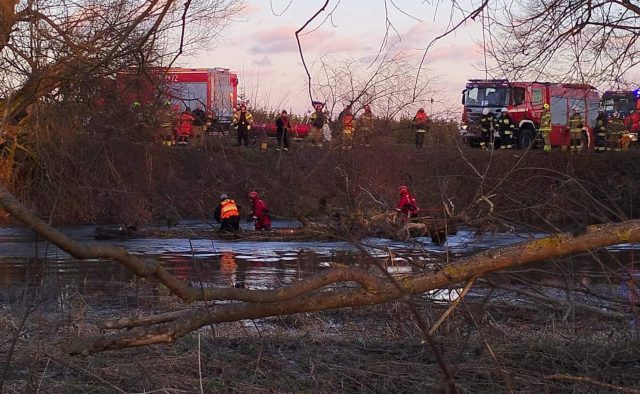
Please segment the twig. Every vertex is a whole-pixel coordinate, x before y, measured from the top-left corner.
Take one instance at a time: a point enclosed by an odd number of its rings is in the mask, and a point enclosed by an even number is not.
[[[640,390],[618,386],[611,384],[599,381],[593,379],[588,377],[576,376],[561,374],[556,374],[552,375],[548,375],[544,376],[544,379],[549,380],[574,381],[592,384],[597,386],[604,387],[620,391],[626,393],[640,394]]]
[[[199,330],[197,335],[198,341],[198,364],[199,382],[200,390],[201,394],[204,394],[203,386],[202,373],[201,352],[201,336]]]
[[[102,383],[107,385],[117,391],[121,393],[126,393],[126,392],[108,381],[92,372],[86,370],[82,368],[72,364],[52,355],[47,353],[45,353],[46,356],[55,361],[69,368],[73,369],[86,375],[94,378]]]
[[[472,278],[458,295],[458,298],[452,302],[452,303],[449,307],[440,317],[432,327],[429,333],[433,336],[439,327],[453,311],[462,300],[475,282],[476,278]]]

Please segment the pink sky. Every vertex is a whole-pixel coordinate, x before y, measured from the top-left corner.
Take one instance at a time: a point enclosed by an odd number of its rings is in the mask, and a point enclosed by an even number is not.
[[[255,1],[251,0],[241,19],[229,27],[215,47],[196,56],[182,59],[182,65],[190,67],[226,67],[238,72],[240,88],[254,104],[274,109],[287,108],[299,114],[310,108],[305,72],[299,55],[294,33],[324,2],[320,1],[294,0],[281,16],[290,0]],[[327,11],[320,15],[318,21],[322,20],[338,5],[326,22],[319,27],[317,23],[310,25],[301,39],[306,61],[309,66],[319,59],[370,59],[375,56],[384,38],[385,26],[384,0],[351,0],[339,2],[331,1]],[[484,77],[484,72],[475,69],[483,60],[479,23],[461,28],[453,35],[435,44],[430,50],[426,60],[425,69],[429,77],[437,77],[434,87],[439,93],[419,98],[414,106],[430,108],[428,101],[433,96],[436,102],[433,109],[458,107],[466,79]],[[392,52],[404,54],[417,66],[425,48],[432,39],[446,30],[450,11],[441,3],[438,15],[433,5],[417,0],[410,2],[401,2],[402,11],[409,13],[419,20],[404,15],[387,2],[390,19],[400,36],[391,29],[387,45]]]

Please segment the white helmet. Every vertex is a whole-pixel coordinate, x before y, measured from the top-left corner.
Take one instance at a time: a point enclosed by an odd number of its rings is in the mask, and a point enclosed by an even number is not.
[[[484,115],[488,115],[489,113],[489,108],[483,108],[482,113]]]
[[[508,112],[508,109],[506,107],[502,107],[504,108],[501,108],[501,112],[504,113]]]
[[[580,110],[578,106],[575,106],[572,108],[574,112],[580,112]]]

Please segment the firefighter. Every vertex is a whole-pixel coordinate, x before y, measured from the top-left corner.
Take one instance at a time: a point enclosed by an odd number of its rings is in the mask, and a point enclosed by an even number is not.
[[[204,130],[207,122],[206,115],[202,105],[198,104],[196,109],[194,110],[192,114],[194,117],[192,130],[191,147],[197,148],[204,146]]]
[[[508,113],[508,109],[506,107],[501,109],[501,115],[497,122],[497,126],[500,136],[500,149],[512,149],[513,147],[512,143],[513,137],[515,130],[515,124],[513,120]]]
[[[175,133],[175,120],[176,116],[171,107],[171,101],[166,101],[162,107],[158,110],[157,117],[157,124],[160,131],[160,136],[162,140],[162,144],[167,146],[171,146],[175,144],[174,131]]]
[[[540,127],[540,131],[542,134],[544,142],[544,151],[548,152],[552,150],[551,141],[551,136],[550,138],[552,128],[551,123],[551,118],[550,107],[548,103],[543,104],[543,110],[541,116]]]
[[[327,123],[327,118],[323,111],[324,103],[316,101],[313,101],[312,104],[315,110],[310,118],[310,123],[311,125],[308,137],[310,142],[314,146],[322,147],[323,136],[323,129]]]
[[[276,121],[277,145],[276,151],[283,149],[284,151],[288,151],[289,145],[289,131],[291,128],[290,121],[286,110],[282,110],[281,115]]]
[[[355,131],[355,120],[351,110],[351,105],[348,105],[344,110],[340,117],[341,121],[341,134],[342,138],[343,148],[351,148],[352,146],[353,135]]]
[[[412,127],[415,131],[415,142],[416,148],[424,148],[424,142],[425,136],[430,130],[430,119],[423,108],[419,108],[417,112],[412,121]]]
[[[180,114],[179,119],[179,124],[177,130],[177,140],[176,145],[187,145],[192,132],[193,123],[194,117],[190,108],[186,107],[184,111]]]
[[[480,147],[483,149],[494,149],[494,132],[496,125],[496,121],[495,117],[491,111],[487,108],[483,108],[481,117],[479,123],[482,135],[481,138]]]
[[[612,119],[608,122],[607,129],[607,152],[612,150],[617,151],[621,151],[621,136],[625,133],[626,129],[624,121],[621,117],[620,112],[616,111],[613,114]]]
[[[582,149],[582,133],[584,125],[583,118],[580,113],[580,110],[576,105],[573,109],[573,113],[569,119],[570,141],[570,146],[571,152],[578,151]]]
[[[359,134],[362,135],[365,147],[370,147],[370,138],[373,128],[374,118],[369,104],[365,104],[364,111],[360,116],[358,120],[358,124]]]
[[[249,145],[248,134],[253,124],[253,117],[251,113],[247,109],[246,104],[242,103],[239,110],[235,112],[233,118],[232,123],[233,127],[237,129],[238,134],[237,138],[238,142],[238,146],[242,146],[243,141],[246,148]]]
[[[262,230],[271,231],[271,219],[269,213],[270,212],[266,204],[259,196],[257,192],[253,191],[249,193],[249,197],[252,203],[252,210],[251,217],[255,222],[255,230]]]
[[[595,148],[596,152],[602,152],[606,150],[607,140],[607,134],[608,118],[601,107],[598,110],[598,114],[595,120],[594,128],[595,138]]]
[[[214,213],[214,217],[220,224],[220,232],[231,232],[236,233],[240,231],[239,222],[240,224],[240,211],[238,206],[235,201],[230,199],[226,193],[222,193],[220,196],[220,203],[215,208]]]
[[[417,216],[419,211],[415,197],[410,194],[408,187],[403,185],[399,187],[400,200],[399,201],[396,208],[397,211],[402,213],[402,221],[403,223],[407,222],[410,218]]]

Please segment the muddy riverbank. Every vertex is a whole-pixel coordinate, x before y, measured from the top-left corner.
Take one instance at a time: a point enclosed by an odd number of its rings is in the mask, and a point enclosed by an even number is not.
[[[422,150],[381,138],[370,147],[359,147],[349,150],[332,147],[314,148],[298,143],[290,152],[260,151],[258,147],[240,148],[226,145],[212,146],[200,150],[144,144],[127,144],[119,140],[85,140],[75,138],[40,156],[37,168],[25,166],[18,168],[13,189],[18,197],[41,216],[57,225],[70,224],[136,223],[141,225],[157,219],[172,224],[188,218],[210,219],[219,194],[225,191],[243,205],[245,214],[249,211],[248,191],[258,190],[272,209],[273,217],[294,219],[324,217],[336,212],[358,215],[372,215],[395,205],[397,186],[407,184],[417,196],[420,208],[440,213],[445,201],[455,206],[456,213],[463,212],[480,227],[490,228],[497,222],[508,226],[531,225],[546,227],[576,225],[640,216],[640,150],[599,154],[588,152],[572,155],[561,152],[515,151],[488,152],[452,145],[435,145]]]

